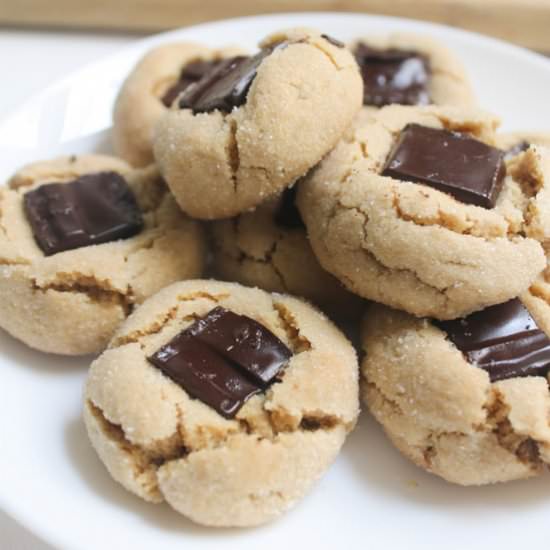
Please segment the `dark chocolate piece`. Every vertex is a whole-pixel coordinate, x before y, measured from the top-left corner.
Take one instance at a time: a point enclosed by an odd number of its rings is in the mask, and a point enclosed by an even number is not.
[[[267,384],[273,381],[281,369],[288,361],[292,354],[285,344],[270,331],[254,320],[248,317],[236,314],[218,306],[189,329],[190,334],[205,343],[225,358],[234,362],[247,372],[258,384]]]
[[[143,227],[143,218],[135,197],[124,178],[116,172],[100,172],[82,176],[75,180],[67,183],[54,183],[42,185],[35,190],[27,192],[24,196],[24,210],[38,245],[47,256],[64,251],[131,237],[140,232]]]
[[[507,160],[525,151],[530,148],[530,143],[524,140],[522,140],[504,152],[504,159]]]
[[[187,87],[193,83],[198,82],[204,75],[218,66],[222,61],[218,59],[209,61],[199,60],[189,63],[182,68],[178,81],[166,91],[161,100],[166,107],[170,107],[179,94],[183,92]]]
[[[217,307],[179,334],[149,358],[149,361],[182,387],[191,395],[209,405],[227,418],[232,418],[251,396],[264,391],[274,382],[293,354],[287,346],[265,327],[249,317],[237,314],[221,307]]]
[[[322,34],[321,37],[337,48],[343,49],[346,45],[344,43],[326,34]]]
[[[263,49],[253,57],[239,56],[222,60],[217,67],[207,73],[197,82],[189,86],[183,93],[179,102],[179,107],[189,109],[195,113],[210,112],[216,109],[226,113],[231,112],[231,110],[244,104],[251,85],[263,60],[277,49],[285,47],[289,42],[282,42],[273,46]]]
[[[275,213],[274,218],[276,224],[283,228],[288,229],[305,228],[305,226],[295,202],[298,185],[297,181],[292,187],[285,189],[281,197],[279,206]]]
[[[252,382],[231,363],[203,342],[193,337],[184,331],[148,359],[167,376],[185,389],[188,394],[200,400],[216,410],[226,418],[232,418],[250,397],[262,391],[260,386]]]
[[[382,106],[392,104],[415,105],[426,105],[432,102],[427,88],[430,77],[430,64],[428,59],[418,52],[402,50],[393,48],[384,50],[370,47],[363,43],[359,43],[354,50],[354,54],[360,69],[364,84],[364,105]]]
[[[382,175],[402,180],[421,183],[447,193],[462,202],[488,208],[493,208],[501,190],[505,173],[505,165],[503,161],[503,152],[465,134],[427,127],[416,124],[409,124],[402,131],[386,163]]]
[[[509,378],[529,376],[545,376],[550,370],[550,340],[538,326],[520,300],[514,299],[508,302],[487,308],[461,319],[434,323],[447,333],[449,338],[459,350],[463,352],[469,362],[487,371],[492,382]]]

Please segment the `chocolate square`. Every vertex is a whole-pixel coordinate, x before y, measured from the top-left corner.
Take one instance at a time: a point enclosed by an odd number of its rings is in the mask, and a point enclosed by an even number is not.
[[[46,256],[72,249],[128,238],[140,232],[143,227],[143,218],[133,193],[123,177],[115,172],[100,172],[82,176],[72,182],[45,184],[32,191],[27,192],[24,196],[24,210],[37,243]]]
[[[439,321],[434,323],[447,333],[449,338],[459,350],[463,352],[469,362],[487,371],[492,381],[528,376],[546,376],[550,369],[550,340],[544,332],[539,329],[536,323],[519,299],[514,299],[508,302],[487,308],[463,318],[450,321]]]
[[[182,332],[148,359],[167,376],[186,390],[189,395],[198,399],[216,410],[226,418],[232,418],[251,396],[262,391],[260,387],[252,382],[242,373],[237,370],[232,363],[214,351],[206,344],[184,332]]]
[[[382,106],[391,104],[414,105],[426,105],[431,103],[428,87],[430,76],[430,67],[429,60],[423,55],[417,52],[392,48],[388,49],[377,49],[360,42],[353,51],[360,69],[364,84],[364,105]]]
[[[197,82],[206,74],[218,67],[223,60],[197,60],[187,64],[182,69],[178,81],[166,91],[161,100],[166,107],[170,107],[179,94],[183,92],[189,86],[193,83]]]
[[[233,418],[240,408],[251,396],[264,391],[274,382],[293,354],[269,329],[249,317],[237,314],[221,307],[217,307],[179,334],[150,357],[149,361],[194,397],[208,405],[227,418]]]
[[[244,104],[249,90],[256,75],[261,62],[277,49],[286,47],[289,42],[282,42],[273,46],[263,49],[253,57],[239,56],[222,60],[216,67],[209,71],[197,82],[187,87],[180,98],[179,107],[185,109],[190,109],[195,113],[210,112],[216,110],[227,113]]]
[[[204,318],[189,329],[190,334],[211,347],[221,355],[237,364],[243,369],[259,384],[267,384],[273,381],[281,369],[288,361],[292,354],[285,344],[270,331],[251,318],[217,307]]]
[[[427,127],[416,124],[409,124],[402,130],[381,174],[401,180],[421,183],[447,193],[462,202],[492,209],[501,190],[505,173],[504,152],[488,145],[465,134]]]

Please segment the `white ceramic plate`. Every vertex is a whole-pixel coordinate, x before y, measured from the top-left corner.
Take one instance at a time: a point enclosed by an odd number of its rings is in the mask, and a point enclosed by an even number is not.
[[[417,469],[395,452],[378,427],[365,415],[347,442],[339,459],[307,498],[283,518],[266,527],[250,530],[214,530],[195,526],[164,505],[149,505],[129,494],[112,481],[88,444],[80,416],[81,389],[89,360],[61,358],[33,352],[0,331],[0,507],[32,531],[62,550],[161,549],[266,549],[284,546],[310,548],[384,548],[390,550],[488,548],[497,541],[501,550],[542,543],[547,546],[550,511],[550,477],[485,488],[459,488],[446,483]],[[0,177],[5,179],[22,163],[66,153],[109,151],[110,112],[118,87],[135,61],[152,45],[177,39],[190,39],[217,46],[235,42],[250,47],[270,31],[289,26],[315,26],[344,41],[367,33],[401,30],[427,33],[443,41],[463,60],[474,83],[481,104],[502,116],[505,129],[550,130],[550,60],[501,42],[445,27],[405,20],[350,14],[300,14],[248,18],[209,24],[164,34],[139,42],[119,54],[77,72],[32,99],[0,126]]]

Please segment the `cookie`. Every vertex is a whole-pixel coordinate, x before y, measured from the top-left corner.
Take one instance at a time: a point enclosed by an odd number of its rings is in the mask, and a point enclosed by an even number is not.
[[[550,464],[550,397],[548,388],[550,364],[550,341],[518,299],[514,299],[458,320],[439,322],[416,318],[381,305],[372,305],[367,312],[363,327],[362,344],[366,354],[362,362],[362,398],[396,447],[417,465],[453,483],[464,485],[481,485],[531,477],[540,473]]]
[[[182,209],[193,217],[204,219],[229,218],[253,208],[270,197],[278,194],[310,169],[337,143],[361,106],[362,84],[357,65],[349,51],[340,44],[312,31],[294,30],[271,35],[260,44],[261,51],[253,57],[237,57],[207,74],[200,82],[185,91],[158,123],[154,140],[154,154],[163,175]]]
[[[350,46],[359,65],[364,82],[364,105],[369,108],[378,108],[390,104],[413,105],[448,105],[460,107],[472,107],[476,104],[472,88],[462,63],[441,43],[425,36],[405,33],[394,33],[387,35],[371,35],[354,41]]]
[[[232,219],[213,222],[211,228],[213,237],[215,272],[223,280],[235,281],[248,286],[256,286],[271,292],[283,292],[303,297],[319,306],[324,310],[339,317],[358,318],[364,308],[364,301],[345,290],[342,284],[320,266],[309,244],[304,226],[294,202],[297,184],[281,195],[262,204],[255,211],[241,215]]]
[[[199,524],[218,526],[250,526],[270,521],[294,505],[326,470],[337,455],[358,414],[358,371],[356,355],[350,343],[324,315],[296,298],[222,282],[197,280],[178,283],[166,288],[140,306],[119,329],[107,349],[91,366],[85,392],[84,418],[92,444],[114,479],[133,493],[150,502],[166,501],[176,510]]]
[[[125,163],[113,157],[85,155],[77,157],[65,157],[29,165],[18,171],[0,191],[0,327],[29,346],[47,352],[70,355],[96,353],[104,349],[118,326],[138,304],[164,286],[178,280],[200,276],[204,265],[205,241],[201,224],[184,217],[155,168],[133,170]]]
[[[492,304],[504,302],[527,290],[546,264],[543,246],[547,240],[548,204],[546,185],[548,153],[535,147],[507,162],[503,160],[504,153],[492,146],[497,120],[484,112],[447,107],[417,107],[389,106],[373,114],[362,113],[353,130],[300,185],[297,202],[308,231],[312,247],[322,266],[338,278],[354,293],[416,315],[447,319],[459,317]],[[535,177],[532,173],[534,164],[540,165],[541,174]],[[529,183],[534,177],[538,181],[534,187]]]
[[[142,167],[153,163],[152,140],[154,126],[180,93],[184,91],[188,85],[199,80],[210,69],[223,59],[242,53],[238,48],[211,49],[195,43],[184,42],[161,45],[149,51],[135,66],[124,82],[120,90],[114,107],[112,136],[115,153],[134,166]]]

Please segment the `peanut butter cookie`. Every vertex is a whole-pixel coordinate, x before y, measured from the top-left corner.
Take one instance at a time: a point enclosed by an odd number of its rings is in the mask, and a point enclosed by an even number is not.
[[[544,246],[547,240],[549,221],[547,179],[550,175],[547,150],[534,147],[506,162],[503,151],[494,147],[496,120],[490,115],[476,110],[434,106],[422,107],[389,106],[372,114],[361,112],[354,129],[300,185],[297,202],[307,228],[312,247],[321,264],[356,294],[417,315],[446,319],[456,318],[490,305],[507,301],[527,290],[545,266]]]
[[[350,343],[324,315],[298,299],[229,283],[197,280],[173,284],[142,304],[118,331],[105,352],[91,365],[85,392],[84,418],[92,444],[114,479],[131,492],[150,502],[167,501],[174,509],[198,523],[215,526],[252,526],[274,519],[297,503],[333,462],[358,416],[358,371],[356,355]]]
[[[137,304],[166,285],[178,280],[200,276],[204,266],[205,240],[200,224],[187,218],[182,214],[155,168],[133,170],[125,163],[113,157],[87,155],[78,157],[65,157],[26,166],[13,176],[6,187],[0,188],[0,327],[32,347],[46,352],[73,355],[101,352],[119,325]]]
[[[280,193],[317,163],[337,143],[361,106],[363,85],[355,60],[343,44],[312,31],[294,30],[271,35],[260,44],[261,51],[253,57],[239,56],[228,60],[205,75],[201,81],[188,87],[158,123],[154,141],[154,154],[163,175],[182,209],[193,217],[204,219],[228,218],[253,208],[268,198]]]

